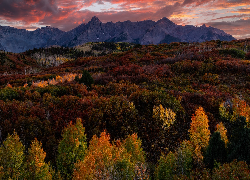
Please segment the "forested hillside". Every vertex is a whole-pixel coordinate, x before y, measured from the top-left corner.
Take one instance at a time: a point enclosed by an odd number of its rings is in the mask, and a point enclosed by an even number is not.
[[[218,40],[201,43],[177,43],[154,45],[136,45],[125,43],[94,43],[73,48],[54,47],[29,51],[20,54],[0,52],[0,179],[159,179],[250,179],[250,105],[250,39],[227,42]]]

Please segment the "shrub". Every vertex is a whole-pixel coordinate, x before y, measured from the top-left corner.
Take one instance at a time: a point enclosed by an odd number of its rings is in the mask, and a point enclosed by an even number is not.
[[[16,89],[10,87],[6,87],[0,90],[0,99],[5,101],[7,100],[11,100],[15,99],[18,100],[19,96],[18,91],[17,93]]]
[[[245,59],[250,60],[250,50],[247,54],[246,52]]]
[[[233,162],[224,164],[220,166],[219,167],[214,169],[212,173],[212,179],[215,180],[220,180],[237,179],[250,179],[250,172],[246,163],[242,161],[238,162],[235,159]]]
[[[244,59],[246,54],[244,51],[233,48],[229,49],[225,49],[219,50],[220,54],[225,55],[230,55],[234,58],[239,58]]]

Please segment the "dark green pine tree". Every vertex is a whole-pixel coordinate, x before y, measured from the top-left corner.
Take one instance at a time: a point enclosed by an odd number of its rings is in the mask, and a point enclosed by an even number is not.
[[[77,76],[76,75],[75,81],[80,82],[78,83],[82,83],[88,87],[92,87],[91,86],[92,83],[93,85],[94,81],[92,77],[88,71],[84,70],[82,74],[82,77],[80,78]]]
[[[215,162],[220,163],[225,163],[227,159],[227,152],[225,147],[225,143],[221,138],[221,136],[219,132],[214,132],[212,136],[209,141],[209,144],[206,151],[204,158],[204,162],[207,166],[208,168],[213,169],[214,167]]]
[[[236,159],[239,161],[246,161],[248,165],[249,163],[250,165],[250,129],[246,127],[246,118],[242,116],[241,116],[233,123],[232,134],[230,138],[229,137],[228,152],[228,159],[230,162],[235,159]]]

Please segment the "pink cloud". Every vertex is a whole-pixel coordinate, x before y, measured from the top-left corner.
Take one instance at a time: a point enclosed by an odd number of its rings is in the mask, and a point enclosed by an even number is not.
[[[245,19],[241,19],[233,22],[210,22],[205,24],[216,28],[222,29],[227,33],[231,34],[232,35],[238,39],[240,39],[250,37],[249,26],[250,28],[250,19],[244,20]]]

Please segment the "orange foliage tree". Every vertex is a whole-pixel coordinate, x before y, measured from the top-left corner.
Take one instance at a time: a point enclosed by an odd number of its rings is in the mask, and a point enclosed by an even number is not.
[[[27,169],[26,177],[28,179],[41,179],[52,180],[52,173],[50,172],[50,168],[49,166],[44,160],[46,156],[46,154],[43,150],[42,148],[42,144],[36,139],[32,142],[31,146],[28,151],[27,161],[26,165]]]
[[[143,156],[143,152],[141,148],[141,142],[138,140],[136,135],[129,136],[123,143],[117,140],[116,144],[110,144],[110,137],[104,130],[101,134],[99,139],[95,134],[90,142],[90,144],[86,153],[86,156],[83,161],[78,161],[75,165],[75,170],[73,175],[73,179],[132,179],[140,177],[144,177],[144,179],[148,179],[148,177],[143,169],[138,168],[138,166],[143,167],[144,158]],[[143,172],[145,174],[140,174]]]
[[[219,109],[221,117],[231,122],[235,122],[239,115],[240,116],[244,116],[246,119],[247,127],[250,127],[250,107],[246,102],[246,101],[238,97],[235,98],[234,97],[231,101],[227,101],[221,104],[220,105]]]
[[[221,138],[225,143],[226,147],[228,143],[227,132],[227,130],[223,124],[222,122],[221,122],[217,124],[216,127],[216,132],[219,132],[221,136]]]
[[[222,180],[231,179],[250,179],[250,171],[246,162],[242,161],[237,162],[237,160],[235,160],[230,163],[226,163],[222,165],[217,168],[214,169],[212,175],[212,179],[216,180],[219,179],[224,179]]]
[[[208,145],[210,136],[210,132],[208,122],[208,118],[204,111],[205,110],[201,107],[199,107],[195,112],[191,119],[192,120],[190,129],[189,130],[190,136],[190,140],[194,147],[194,158],[195,162],[199,164],[202,162],[203,158],[202,152],[205,150]]]

